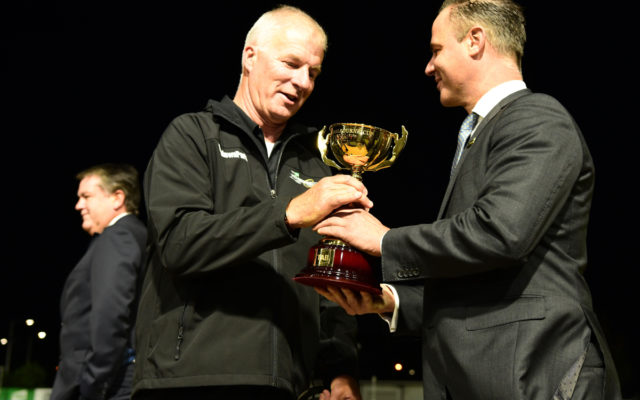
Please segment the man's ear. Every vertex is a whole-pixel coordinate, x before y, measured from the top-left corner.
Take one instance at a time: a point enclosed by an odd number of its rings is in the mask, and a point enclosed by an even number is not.
[[[256,48],[250,45],[249,45],[244,48],[243,53],[242,61],[243,69],[245,69],[249,71],[251,71],[255,62],[257,54]]]
[[[118,189],[111,194],[111,196],[113,200],[113,206],[114,210],[119,210],[123,208],[125,208],[125,197],[126,197],[123,191],[124,190]]]
[[[484,29],[480,26],[475,26],[470,29],[465,38],[467,45],[468,51],[470,56],[475,58],[483,54],[485,48],[486,42],[486,33]]]

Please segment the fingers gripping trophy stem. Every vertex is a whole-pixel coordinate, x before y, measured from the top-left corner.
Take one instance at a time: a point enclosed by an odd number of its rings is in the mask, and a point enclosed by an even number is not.
[[[292,199],[287,208],[286,212],[287,220],[289,227],[294,229],[312,226],[336,210],[343,206],[353,203],[361,207],[369,209],[373,205],[366,194],[366,189],[362,183],[347,175],[337,175],[323,178],[312,187],[300,195]]]

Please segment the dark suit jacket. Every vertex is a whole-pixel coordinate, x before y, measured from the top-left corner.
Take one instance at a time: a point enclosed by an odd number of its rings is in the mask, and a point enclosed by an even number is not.
[[[607,362],[607,399],[619,396],[617,378],[603,333],[592,309],[590,292],[582,274],[587,262],[586,237],[594,180],[594,169],[591,156],[579,129],[567,111],[552,97],[523,90],[506,97],[481,121],[465,150],[444,196],[438,220],[433,223],[393,229],[386,234],[382,246],[382,267],[384,281],[409,281],[425,279],[424,292],[397,285],[400,298],[400,324],[406,329],[422,329],[425,398],[442,398],[445,385],[455,399],[551,399],[560,381],[584,352],[590,341],[598,343]]]
[[[127,349],[133,346],[133,326],[135,319],[137,282],[144,256],[147,232],[143,223],[132,214],[123,217],[92,240],[87,251],[68,276],[61,298],[61,309],[62,323],[60,335],[60,349],[61,357],[51,396],[51,400],[87,398],[94,399],[110,397],[115,391],[132,389],[114,387],[132,365],[127,363]]]

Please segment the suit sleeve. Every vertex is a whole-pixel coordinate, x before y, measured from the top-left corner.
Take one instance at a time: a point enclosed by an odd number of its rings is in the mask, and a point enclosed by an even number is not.
[[[166,129],[153,155],[145,176],[145,195],[149,217],[149,228],[158,248],[162,263],[174,274],[185,277],[217,269],[222,266],[234,265],[268,250],[292,243],[295,239],[289,232],[284,222],[285,209],[290,199],[280,196],[274,199],[268,196],[263,201],[221,211],[221,206],[215,204],[215,190],[211,182],[218,178],[212,168],[212,161],[204,135],[204,129],[215,129],[196,116],[189,114],[177,118]]]
[[[136,293],[136,287],[138,268],[143,257],[142,250],[131,232],[116,226],[107,229],[98,239],[92,259],[90,282],[91,286],[90,349],[81,375],[80,390],[82,397],[89,399],[100,398],[109,386],[109,380],[123,364],[132,329],[131,320]]]
[[[382,261],[384,278],[387,282],[397,280],[408,267],[420,274],[411,278],[458,277],[518,265],[524,262],[549,229],[568,198],[581,170],[584,149],[577,128],[568,113],[554,99],[549,100],[526,101],[508,107],[493,126],[491,132],[480,132],[486,142],[484,165],[476,165],[470,155],[458,175],[448,208],[447,217],[430,224],[423,224],[393,229],[386,234],[383,242]],[[588,218],[582,215],[575,218]]]

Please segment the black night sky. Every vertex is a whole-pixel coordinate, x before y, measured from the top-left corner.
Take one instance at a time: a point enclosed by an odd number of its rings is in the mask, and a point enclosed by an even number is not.
[[[50,380],[57,360],[58,303],[64,280],[88,245],[89,237],[81,230],[79,214],[74,210],[77,185],[74,174],[90,165],[109,161],[130,162],[142,173],[164,127],[180,113],[200,110],[209,98],[219,99],[226,94],[233,96],[239,79],[241,51],[246,33],[258,16],[280,2],[260,1],[107,2],[72,5],[54,1],[20,0],[0,6],[0,77],[3,189],[3,219],[0,337],[7,337],[11,320],[15,323],[11,370],[17,370],[28,358],[44,366]],[[296,118],[317,127],[337,122],[362,122],[398,132],[403,124],[410,133],[406,148],[392,168],[363,176],[375,205],[373,212],[390,227],[430,222],[435,218],[446,185],[458,127],[465,111],[441,107],[433,80],[423,74],[429,55],[430,28],[440,1],[297,1],[288,2],[307,11],[325,27],[330,45],[315,91]],[[624,45],[624,9],[586,6],[573,9],[575,1],[558,10],[558,2],[540,0],[524,2],[529,37],[523,65],[526,84],[535,91],[549,93],[561,101],[581,126],[596,164],[596,184],[589,235],[590,265],[586,273],[596,308],[612,347],[626,393],[637,391],[637,328],[633,328],[637,262],[634,257],[636,215],[631,187],[632,135],[638,135],[624,125],[625,112],[631,112],[632,75],[626,70],[631,46]],[[361,317],[362,379],[413,379],[406,369],[419,369],[419,342],[389,335],[383,322],[374,317]],[[28,351],[29,333],[23,321],[30,316],[48,335],[45,340],[35,340]],[[401,374],[391,370],[394,361],[403,360],[408,366]],[[7,345],[0,347],[0,364],[5,362]],[[623,201],[631,204],[631,212],[622,212]]]

